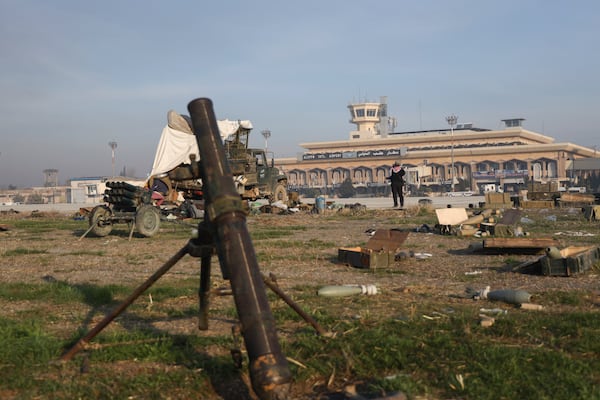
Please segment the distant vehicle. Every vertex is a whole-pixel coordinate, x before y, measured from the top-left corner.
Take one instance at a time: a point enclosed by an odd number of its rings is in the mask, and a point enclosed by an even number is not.
[[[470,191],[458,191],[456,192],[448,192],[446,195],[450,197],[464,197],[473,196],[474,194],[474,192]]]
[[[490,192],[494,192],[503,193],[504,191],[501,185],[493,184],[485,184],[483,188],[485,193]]]

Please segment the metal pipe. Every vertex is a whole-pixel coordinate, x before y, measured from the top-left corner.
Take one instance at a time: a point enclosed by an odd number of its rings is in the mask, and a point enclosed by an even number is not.
[[[254,392],[262,399],[286,399],[289,395],[291,380],[291,372],[278,342],[275,324],[267,299],[266,292],[246,223],[246,217],[240,196],[236,191],[213,109],[212,100],[205,98],[200,98],[189,102],[188,108],[192,121],[192,126],[197,139],[201,163],[201,173],[204,189],[206,217],[214,230],[216,248],[224,278],[230,280],[243,336],[249,359],[249,370]]]
[[[210,295],[209,290],[210,290],[211,254],[206,255],[202,255],[201,258],[200,279],[199,294],[199,311],[198,330],[208,330],[208,321],[209,301]]]
[[[270,275],[269,277],[264,276],[263,279],[267,287],[268,287],[276,294],[287,304],[299,315],[315,329],[319,335],[324,337],[331,336],[331,334],[324,330],[316,320],[302,309],[293,299],[283,292],[279,287],[274,276]]]

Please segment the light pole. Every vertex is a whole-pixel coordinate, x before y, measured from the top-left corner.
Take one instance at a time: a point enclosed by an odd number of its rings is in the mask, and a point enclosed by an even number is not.
[[[571,162],[571,169],[570,180],[570,184],[573,188],[574,187],[576,183],[575,182],[574,167],[575,157],[573,156],[569,159]]]
[[[112,142],[111,140],[108,144],[111,149],[112,157],[112,176],[114,179],[115,175],[115,150],[117,147],[117,142],[113,140]]]
[[[451,129],[451,191],[453,192],[455,191],[454,182],[455,175],[454,164],[454,147],[453,130],[455,125],[456,125],[458,118],[457,116],[452,114],[452,115],[446,117],[446,122],[450,125]]]
[[[262,130],[261,133],[265,139],[265,153],[267,153],[268,145],[268,139],[269,139],[271,135],[271,131],[267,129],[266,130]]]

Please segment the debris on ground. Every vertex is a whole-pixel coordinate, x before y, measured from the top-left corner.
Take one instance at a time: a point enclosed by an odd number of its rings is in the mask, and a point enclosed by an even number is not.
[[[359,215],[365,213],[367,210],[367,206],[360,203],[355,203],[353,204],[347,204],[342,207],[338,208],[337,212],[339,213],[337,214],[348,215]]]
[[[75,220],[84,220],[88,218],[93,208],[81,207],[78,211],[74,213],[73,218]]]
[[[507,310],[499,308],[487,309],[489,308],[480,308],[479,312],[481,313],[488,314],[498,315],[503,314],[507,314],[508,312]]]
[[[584,207],[583,208],[584,218],[588,221],[596,221],[600,220],[600,205],[589,205]]]
[[[491,327],[495,322],[495,318],[484,314],[479,314],[480,321],[479,322],[481,327]]]
[[[555,233],[556,236],[565,236],[584,237],[592,237],[596,235],[594,234],[589,232],[577,231],[560,231]]]
[[[488,208],[481,210],[472,212],[469,217],[465,208],[447,208],[443,209],[436,209],[436,213],[438,220],[436,227],[440,234],[448,234],[462,236],[487,237],[491,236],[500,237],[517,237],[530,235],[517,225],[519,220],[521,211],[517,209],[509,209],[503,210],[492,208]]]
[[[466,291],[469,296],[475,300],[482,300],[501,301],[510,304],[520,305],[521,304],[530,302],[531,296],[528,292],[518,289],[505,289],[490,291],[490,287],[488,285],[486,288],[476,291],[468,287]]]
[[[543,306],[539,304],[529,303],[522,303],[520,306],[521,309],[525,310],[529,310],[538,311],[543,309]]]
[[[402,261],[412,257],[415,257],[415,253],[411,250],[402,250],[397,253],[396,253],[394,258],[396,262],[397,261]]]
[[[359,394],[356,388],[356,385],[352,384],[353,385],[347,385],[344,389],[344,395],[346,399],[353,400],[407,400],[408,398],[406,394],[402,392],[398,391],[397,392],[393,392],[382,397],[365,397]]]
[[[11,215],[18,214],[21,212],[17,210],[10,208],[12,209],[6,210],[2,210],[0,211],[0,215]]]
[[[374,285],[329,285],[320,288],[317,292],[318,296],[331,297],[342,297],[362,294],[365,295],[374,295],[378,293],[378,288]]]
[[[427,253],[419,252],[418,253],[414,253],[414,257],[418,260],[422,260],[430,258],[433,256],[431,253]]]
[[[416,228],[415,230],[416,232],[427,233],[433,233],[434,231],[434,229],[427,224],[422,224],[421,226]]]

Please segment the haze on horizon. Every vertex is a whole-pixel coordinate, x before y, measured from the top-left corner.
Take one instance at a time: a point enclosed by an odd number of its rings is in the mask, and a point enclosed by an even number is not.
[[[349,123],[348,103],[363,100],[378,101],[382,95],[388,98],[388,114],[398,119],[397,132],[448,128],[444,116],[458,114],[459,123],[470,122],[480,128],[499,129],[502,118],[525,118],[524,128],[556,138],[556,142],[569,142],[593,148],[599,146],[600,88],[599,23],[600,3],[594,1],[514,0],[487,2],[472,0],[381,1],[374,3],[351,0],[284,2],[269,0],[255,2],[233,1],[212,2],[143,0],[88,2],[72,0],[0,0],[0,121],[0,188],[43,186],[43,169],[57,169],[60,184],[74,177],[112,175],[111,141],[117,142],[115,172],[124,170],[143,178],[150,170],[168,109],[187,114],[187,103],[200,96],[213,99],[217,119],[250,119],[254,126],[252,145],[265,146],[261,130],[271,130],[268,146],[278,157],[291,157],[302,151],[299,142],[346,140],[354,126]]]

